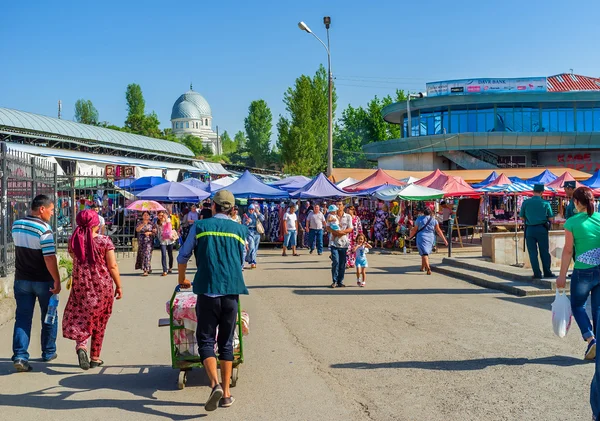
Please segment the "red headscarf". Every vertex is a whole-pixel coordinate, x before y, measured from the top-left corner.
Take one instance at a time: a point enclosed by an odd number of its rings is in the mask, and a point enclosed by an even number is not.
[[[90,210],[84,210],[77,214],[76,219],[77,227],[71,237],[69,245],[70,250],[72,251],[80,262],[86,262],[91,264],[95,263],[94,246],[92,227],[99,226],[100,221],[97,212]]]

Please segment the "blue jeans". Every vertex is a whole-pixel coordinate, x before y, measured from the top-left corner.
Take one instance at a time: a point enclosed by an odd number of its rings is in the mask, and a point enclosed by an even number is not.
[[[590,402],[594,418],[592,419],[596,420],[600,420],[600,359],[597,354],[595,361],[595,372],[592,381],[590,389]],[[598,327],[598,319],[595,319],[596,325]],[[596,334],[600,333],[600,331],[596,331]]]
[[[309,247],[312,252],[315,248],[315,240],[316,242],[316,246],[318,254],[322,254],[323,248],[323,230],[321,229],[310,229],[309,232]]]
[[[332,282],[337,284],[338,286],[343,284],[345,274],[346,266],[347,252],[347,248],[340,248],[332,246],[330,247],[332,260]]]
[[[41,338],[42,358],[47,359],[51,357],[56,351],[56,342],[58,322],[57,316],[53,325],[48,325],[43,322],[48,309],[49,300],[52,295],[49,289],[53,287],[53,282],[36,282],[24,280],[15,280],[14,285],[14,292],[17,306],[16,311],[13,339],[13,355],[12,360],[20,359],[28,361],[30,356],[28,352],[34,310],[36,298],[39,302],[41,312],[42,328]]]
[[[249,249],[248,253],[246,257],[246,261],[251,264],[256,264],[257,254],[260,242],[261,235],[254,230],[250,229],[249,234],[247,238],[249,245]]]
[[[596,321],[599,313],[600,299],[600,266],[597,266],[589,269],[574,269],[571,278],[571,286],[570,288],[572,313],[580,329],[584,340],[586,340],[594,335],[595,330],[586,312],[586,301],[591,292],[592,318]]]
[[[170,245],[161,245],[161,261],[164,274],[165,273],[169,270],[172,270],[173,266],[173,244],[168,244]],[[168,266],[167,263],[167,255],[168,257]]]
[[[284,241],[283,246],[287,248],[291,248],[296,246],[297,238],[297,231],[295,230],[288,230],[284,237]]]

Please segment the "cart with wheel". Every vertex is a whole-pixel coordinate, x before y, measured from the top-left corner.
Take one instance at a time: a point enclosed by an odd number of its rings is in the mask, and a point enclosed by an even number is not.
[[[178,388],[182,389],[186,386],[188,372],[195,368],[203,368],[202,362],[197,352],[197,345],[195,339],[195,331],[192,332],[182,321],[174,318],[174,305],[177,295],[187,292],[191,292],[191,290],[181,290],[179,284],[175,289],[169,303],[169,318],[159,319],[159,327],[165,326],[169,326],[170,334],[170,345],[172,368],[179,370],[178,383]],[[239,366],[244,362],[243,351],[243,338],[242,315],[241,306],[238,301],[238,314],[236,326],[239,343],[234,345],[234,358],[230,386],[235,387],[237,383],[239,372]],[[217,357],[217,365],[221,364]]]

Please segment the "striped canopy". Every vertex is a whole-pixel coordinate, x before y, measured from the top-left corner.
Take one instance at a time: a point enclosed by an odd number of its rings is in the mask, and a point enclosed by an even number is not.
[[[500,185],[485,187],[477,189],[477,191],[488,193],[510,193],[533,192],[533,186],[529,184],[525,183],[513,183],[509,184]],[[550,192],[555,192],[555,190],[551,188],[545,187],[545,191]]]

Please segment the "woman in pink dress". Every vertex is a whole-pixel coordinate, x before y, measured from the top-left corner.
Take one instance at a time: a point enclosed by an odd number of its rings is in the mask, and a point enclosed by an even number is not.
[[[353,230],[352,232],[348,234],[350,245],[347,252],[347,268],[355,268],[356,254],[354,250],[356,244],[356,240],[359,234],[363,234],[361,219],[357,214],[356,210],[354,206],[350,206],[348,209],[348,213],[352,216]]]
[[[112,311],[113,301],[122,297],[121,281],[114,251],[115,247],[108,236],[98,235],[99,227],[99,221],[98,214],[91,210],[86,210],[79,213],[76,218],[77,227],[69,242],[69,251],[73,259],[72,288],[64,313],[63,322],[63,337],[76,341],[76,349],[80,367],[84,370],[104,365],[100,355],[106,327]],[[113,281],[116,286],[113,290]]]

